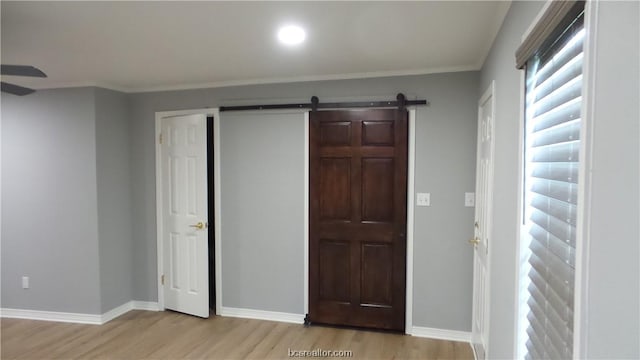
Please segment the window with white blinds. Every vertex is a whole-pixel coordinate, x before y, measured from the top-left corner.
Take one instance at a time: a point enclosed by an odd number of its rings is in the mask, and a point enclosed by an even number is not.
[[[574,279],[580,150],[581,104],[584,27],[582,10],[578,15],[574,13],[569,26],[555,33],[555,37],[526,62],[524,214],[523,254],[526,261],[522,268],[524,295],[521,312],[527,318],[521,319],[521,353],[527,359],[571,359],[573,351],[573,329]]]

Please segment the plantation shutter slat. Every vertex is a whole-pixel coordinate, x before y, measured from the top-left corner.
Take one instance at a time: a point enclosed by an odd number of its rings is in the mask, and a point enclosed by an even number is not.
[[[532,236],[538,236],[538,239],[548,233],[554,236],[562,241],[567,243],[568,246],[575,248],[575,244],[570,241],[575,238],[575,234],[573,233],[573,229],[569,228],[569,229],[560,221],[556,219],[546,217],[546,215],[539,212],[537,212],[531,216],[531,228],[530,232]],[[544,221],[549,220],[551,221]]]
[[[544,350],[545,349],[541,348],[541,344],[543,344],[543,340],[540,340],[534,332],[528,330],[527,335],[528,335],[530,340],[527,343],[527,347],[529,351],[529,359],[539,359],[543,357],[540,353],[544,354]]]
[[[540,319],[542,315],[548,313],[548,310],[542,308],[536,303],[532,303],[531,306],[532,311],[529,315],[531,319],[536,319],[538,326],[542,328],[545,334],[552,335],[547,337],[548,341],[552,345],[556,352],[563,355],[563,358],[566,358],[567,350],[566,344],[561,339],[565,336],[564,332],[565,330],[562,326],[554,327],[554,320],[560,323],[563,322],[558,317],[550,316],[545,316],[546,322],[542,323],[537,319]]]
[[[537,288],[545,297],[547,302],[552,302],[554,307],[560,313],[564,313],[563,309],[572,310],[571,304],[573,297],[571,291],[566,287],[574,282],[571,281],[566,284],[568,277],[572,275],[572,271],[562,271],[558,263],[548,266],[543,262],[552,259],[548,253],[541,256],[533,255],[531,261],[532,265],[532,269],[529,274],[532,281],[531,284]],[[531,296],[536,296],[532,292]]]
[[[576,184],[551,180],[537,179],[532,184],[532,186],[530,190],[540,195],[560,200],[566,201],[572,204],[577,204],[577,188]]]
[[[550,144],[537,148],[533,146],[533,161],[537,163],[558,162],[572,162],[578,159],[580,145],[578,141],[573,141],[571,142]]]
[[[532,146],[536,147],[546,145],[572,141],[580,139],[580,119],[569,121],[565,121],[560,124],[550,128],[536,129],[537,136],[533,141]]]
[[[580,114],[581,106],[580,99],[575,99],[574,101],[564,104],[558,107],[551,112],[549,112],[543,116],[539,116],[536,120],[535,126],[534,130],[542,130],[554,126],[565,123],[571,120],[578,119]]]
[[[566,357],[562,356],[563,351],[557,348],[555,344],[551,340],[551,336],[539,337],[538,341],[533,344],[537,352],[544,354],[542,358],[562,359],[566,359]],[[546,334],[547,330],[543,324],[530,312],[528,318],[531,324],[528,332],[531,336],[531,333],[540,334]]]
[[[584,38],[576,39],[575,45],[578,47],[571,47],[562,49],[554,55],[554,61],[549,63],[544,67],[538,71],[537,80],[543,90],[546,82],[551,78],[557,76],[568,76],[575,73],[582,74],[582,63],[583,55],[582,50]],[[576,68],[576,62],[581,63]]]
[[[525,63],[527,68],[525,175],[525,225],[528,229],[527,241],[530,252],[528,275],[527,325],[524,357],[528,359],[560,359],[571,358],[573,353],[573,313],[574,299],[576,228],[578,205],[578,184],[580,149],[583,50],[584,34],[581,10],[567,24],[567,28],[554,42],[544,42],[551,45],[549,49],[543,48]]]
[[[529,234],[538,241],[542,243],[545,239],[548,239],[548,243],[549,249],[552,253],[560,258],[565,259],[570,259],[569,262],[570,265],[575,266],[575,262],[573,258],[575,254],[575,247],[572,245],[570,240],[563,240],[559,238],[543,228],[536,224],[531,227]]]
[[[572,269],[554,254],[549,251],[546,247],[537,242],[537,244],[533,245],[537,254],[532,255],[531,261],[533,269],[530,273],[534,284],[538,285],[533,277],[537,276],[541,277],[540,281],[544,281],[543,285],[540,289],[545,291],[552,290],[559,298],[563,300],[563,306],[572,309],[572,304],[573,296],[572,292],[573,278],[574,273]]]
[[[577,184],[578,172],[578,166],[568,166],[562,163],[549,163],[542,166],[542,163],[534,169],[532,169],[533,173],[532,172],[533,177],[541,179],[563,181]]]
[[[577,211],[576,206],[569,203],[541,196],[534,196],[530,205],[537,210],[538,210],[545,214],[558,220],[565,221],[567,228],[571,226],[575,227],[575,224],[577,216]]]
[[[530,316],[534,316],[540,319],[544,315],[548,321],[547,324],[550,329],[549,331],[553,331],[562,338],[562,337],[567,335],[566,333],[565,320],[563,316],[555,311],[555,309],[544,309],[536,302],[531,299],[528,303],[533,314]],[[564,344],[558,339],[553,340],[557,348],[564,348]]]
[[[541,358],[541,357],[535,349],[534,344],[535,343],[530,340],[528,340],[526,344],[528,350],[528,354],[525,357],[525,359],[530,360],[537,359]],[[533,334],[534,336],[536,335],[534,334]]]
[[[573,248],[575,248],[575,228],[573,227],[567,226],[565,222],[561,220],[549,217],[544,213],[537,211],[532,214],[530,218],[531,222],[531,226],[537,225],[541,228],[546,232],[566,242]]]
[[[579,53],[568,61],[570,62],[558,69],[553,69],[554,72],[549,72],[549,77],[538,85],[539,89],[536,93],[536,101],[538,101],[545,97],[546,97],[563,85],[569,84],[575,79],[581,77],[582,73],[583,58],[583,54]],[[539,77],[537,80],[542,81]]]
[[[581,76],[573,81],[564,88],[560,89],[554,89],[558,91],[543,98],[536,102],[536,108],[534,116],[538,116],[543,115],[563,106],[563,105],[568,104],[580,97],[582,83],[581,80]]]

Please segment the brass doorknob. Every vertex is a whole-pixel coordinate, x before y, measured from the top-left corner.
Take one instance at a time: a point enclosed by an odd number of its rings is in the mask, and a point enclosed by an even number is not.
[[[471,244],[476,245],[480,243],[480,239],[476,237],[474,238],[473,238],[467,241]]]
[[[205,228],[205,224],[202,222],[198,222],[197,224],[191,225],[189,226],[192,227],[193,227],[199,230],[201,230]]]

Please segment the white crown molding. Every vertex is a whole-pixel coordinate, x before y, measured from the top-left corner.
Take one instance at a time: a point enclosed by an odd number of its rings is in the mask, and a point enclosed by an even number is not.
[[[264,78],[241,80],[222,81],[196,84],[189,84],[130,89],[130,92],[134,93],[200,89],[207,88],[215,88],[254,85],[261,85],[285,83],[338,80],[361,79],[384,77],[423,75],[441,73],[471,71],[475,71],[479,70],[478,66],[472,65],[470,66],[459,66],[438,68],[420,69],[411,70],[389,71],[354,73],[322,75],[300,76],[276,78]]]
[[[322,75],[300,76],[273,78],[261,78],[241,80],[217,81],[204,83],[168,85],[145,87],[133,87],[129,88],[100,82],[50,82],[40,85],[29,85],[32,89],[41,90],[77,87],[98,87],[125,93],[159,92],[166,91],[191,90],[199,89],[257,85],[261,85],[304,82],[359,79],[363,79],[383,77],[408,76],[424,75],[442,73],[473,71],[477,71],[481,69],[482,62],[471,65],[406,70],[353,73]]]
[[[0,308],[0,318],[12,318],[34,320],[60,322],[101,325],[106,323],[132,310],[160,311],[158,302],[133,301],[129,301],[117,307],[102,314],[89,314],[32,310],[22,309]]]
[[[58,82],[52,81],[41,85],[31,84],[27,84],[27,86],[33,89],[38,90],[62,89],[67,88],[97,87],[100,88],[116,91],[124,93],[128,93],[132,92],[132,89],[111,84],[98,82]]]
[[[433,328],[416,326],[412,326],[411,336],[428,338],[444,340],[462,342],[471,342],[471,332],[468,332],[452,330]]]
[[[225,307],[221,308],[220,316],[244,318],[260,320],[274,321],[299,324],[304,324],[304,314],[299,314],[289,313],[268,311],[249,309]]]

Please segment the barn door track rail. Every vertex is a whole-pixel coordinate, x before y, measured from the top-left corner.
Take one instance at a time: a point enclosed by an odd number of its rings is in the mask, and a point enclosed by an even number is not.
[[[403,111],[407,106],[426,105],[430,104],[425,100],[407,100],[404,94],[400,93],[396,97],[396,101],[373,101],[351,102],[320,103],[318,96],[312,96],[309,103],[285,104],[272,104],[254,105],[232,106],[221,106],[219,109],[220,112],[227,111],[240,111],[263,110],[290,109],[310,109],[314,111],[322,109],[366,108],[397,108]]]

